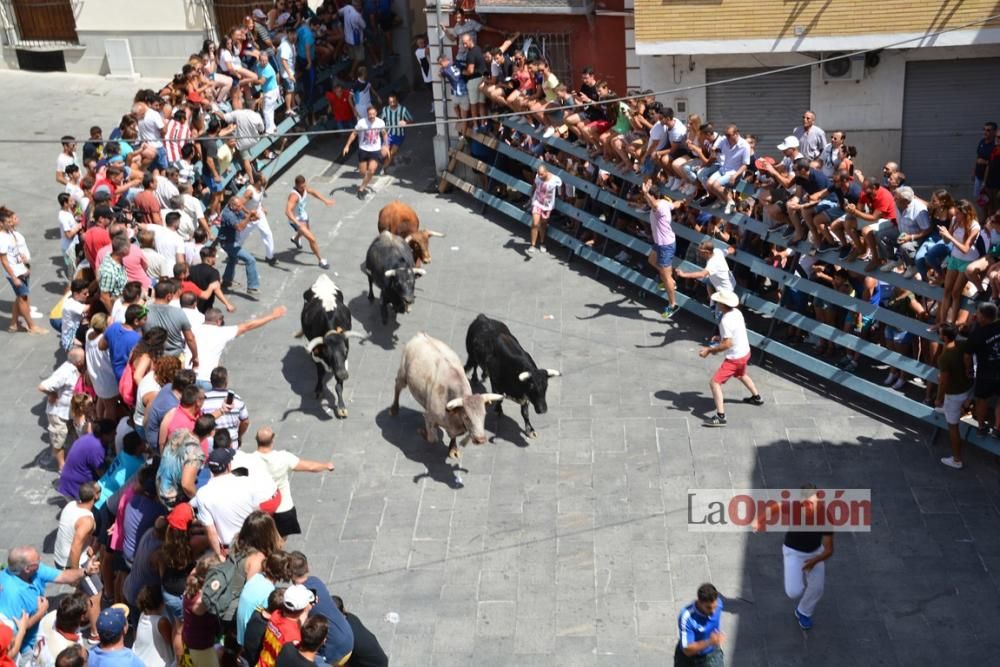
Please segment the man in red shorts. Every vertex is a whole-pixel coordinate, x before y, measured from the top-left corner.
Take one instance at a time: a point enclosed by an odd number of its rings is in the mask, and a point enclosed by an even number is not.
[[[735,376],[752,394],[746,402],[758,406],[763,404],[763,400],[752,380],[746,373],[751,354],[745,322],[739,307],[739,298],[734,292],[727,290],[719,290],[711,295],[711,301],[717,303],[722,315],[719,325],[720,333],[709,347],[703,347],[699,352],[699,357],[706,358],[711,354],[724,353],[725,359],[710,381],[710,387],[718,413],[706,422],[704,426],[719,427],[727,425],[722,385]]]

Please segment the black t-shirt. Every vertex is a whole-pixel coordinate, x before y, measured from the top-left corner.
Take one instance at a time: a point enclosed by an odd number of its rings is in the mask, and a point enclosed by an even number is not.
[[[204,262],[190,267],[189,274],[189,280],[203,290],[208,288],[208,286],[214,282],[221,280],[221,276],[218,270]],[[214,305],[215,296],[213,295],[206,299],[199,299],[197,306],[198,310],[203,313]]]
[[[256,665],[258,661],[268,621],[263,616],[260,611],[255,610],[252,615],[248,623],[244,634],[243,651],[243,657],[247,660],[250,665]]]
[[[989,161],[993,150],[996,145],[996,141],[988,141],[982,138],[977,147],[977,158]],[[987,165],[985,164],[980,164],[977,162],[975,166],[975,177],[980,180],[984,177]],[[84,158],[86,159],[86,144],[85,146]]]
[[[207,163],[208,159],[211,158],[214,166],[220,177],[222,176],[219,165],[218,148],[218,143],[217,138],[211,137],[201,142],[203,162]],[[211,177],[211,172],[206,165],[204,171],[206,177]]]
[[[977,379],[1000,380],[1000,320],[983,326],[977,326],[969,335],[966,349],[975,356]]]
[[[596,87],[588,84],[581,84],[579,92],[591,100],[595,101],[599,99],[599,95]],[[599,120],[603,118],[594,118],[594,111],[599,108],[595,105],[588,105],[582,108],[584,112],[590,119]]]
[[[293,643],[286,643],[281,649],[276,660],[275,667],[315,667],[315,663],[301,656],[297,648]]]
[[[366,628],[358,617],[348,611],[345,615],[354,635],[354,648],[348,664],[351,667],[388,667],[388,658],[374,634]]]
[[[480,47],[476,46],[466,51],[466,65],[473,65],[473,74],[466,74],[464,70],[462,76],[467,81],[476,78],[481,77],[489,71],[484,57]]]
[[[811,553],[819,549],[822,544],[822,537],[833,534],[830,532],[801,532],[795,531],[786,533],[784,541],[784,545],[790,548],[803,553]]]
[[[862,191],[861,185],[856,182],[852,182],[849,186],[846,192],[838,187],[834,188],[834,193],[837,198],[839,207],[846,210],[847,203],[853,204],[857,207]]]
[[[990,189],[1000,189],[1000,145],[993,147],[988,165],[989,170],[986,176],[985,186]]]

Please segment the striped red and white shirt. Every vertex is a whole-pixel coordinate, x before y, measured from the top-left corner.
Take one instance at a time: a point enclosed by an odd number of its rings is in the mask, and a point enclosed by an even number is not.
[[[192,139],[192,133],[190,127],[187,123],[171,119],[166,124],[163,136],[168,163],[173,163],[181,160],[181,148]]]

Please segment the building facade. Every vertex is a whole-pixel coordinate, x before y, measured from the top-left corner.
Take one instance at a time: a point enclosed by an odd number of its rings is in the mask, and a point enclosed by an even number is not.
[[[1000,11],[995,0],[968,0],[958,3],[924,0],[884,0],[876,5],[858,0],[789,3],[779,0],[720,0],[710,3],[693,0],[635,0],[634,29],[625,36],[629,48],[629,85],[665,92],[659,99],[679,110],[698,113],[716,124],[732,122],[761,138],[762,153],[777,154],[776,144],[800,122],[802,111],[812,108],[825,131],[845,130],[848,144],[859,149],[857,164],[867,173],[878,173],[884,161],[898,161],[912,184],[924,190],[943,185],[964,196],[970,193],[975,150],[984,122],[999,120],[1000,90],[991,84],[1000,64],[1000,22],[985,21]]]
[[[455,2],[448,0],[427,0],[425,14],[432,66],[435,76],[434,85],[435,115],[438,120],[435,162],[439,171],[445,168],[448,148],[454,135],[454,126],[444,122],[454,114],[450,104],[445,104],[445,91],[437,75],[437,59],[444,48],[454,56],[454,42],[439,27],[450,27],[454,22],[452,13],[456,6],[475,11],[481,22],[509,36],[521,34],[512,48],[528,48],[531,55],[544,56],[560,80],[572,89],[579,86],[581,69],[586,66],[593,67],[598,78],[606,80],[615,92],[626,94],[628,84],[625,41],[626,27],[631,28],[630,0],[482,0]],[[499,46],[503,39],[500,35],[482,31],[479,42],[484,46]]]

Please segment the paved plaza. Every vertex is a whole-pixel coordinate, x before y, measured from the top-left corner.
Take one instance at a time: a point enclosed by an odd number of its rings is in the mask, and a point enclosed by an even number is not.
[[[430,194],[432,127],[410,131],[399,173],[379,181],[376,198],[364,203],[355,198],[356,171],[330,162],[342,140],[323,139],[270,186],[266,204],[279,249],[277,268],[261,264],[262,288],[257,301],[236,294],[230,325],[287,304],[289,316],[235,341],[224,358],[234,388],[248,403],[253,429],[269,423],[277,431],[276,447],[337,464],[334,474],[295,476],[292,488],[305,533],[288,544],[308,554],[312,568],[378,636],[395,666],[669,665],[677,638],[677,615],[703,581],[712,581],[726,597],[727,664],[739,666],[996,664],[1000,655],[1000,469],[993,458],[971,451],[965,471],[945,470],[939,462],[947,447],[926,428],[852,394],[821,386],[786,367],[752,365],[751,372],[766,402],[763,408],[742,404],[743,387],[730,383],[729,427],[706,430],[700,423],[713,409],[706,382],[720,359],[701,360],[695,350],[711,329],[688,314],[664,324],[653,301],[559,252],[527,259],[524,229],[481,210],[464,194]],[[404,392],[399,417],[388,416],[401,345],[419,330],[443,339],[465,359],[465,329],[479,312],[505,321],[539,365],[563,371],[549,383],[548,414],[531,417],[539,437],[526,440],[515,404],[487,420],[490,443],[465,448],[457,470],[444,445],[427,445],[416,432],[423,421],[411,396]],[[875,524],[869,534],[838,534],[813,631],[800,631],[782,587],[781,535],[699,534],[686,529],[687,489],[791,486],[811,481],[822,487],[872,488]],[[0,530],[3,545],[45,544],[49,563],[60,502],[48,462],[42,397],[34,387],[57,364],[56,337],[3,336],[2,424],[9,442],[0,452]],[[315,369],[296,334],[303,292],[320,272],[309,253],[292,253],[281,212],[293,177],[300,172],[337,202],[331,209],[310,201],[313,224],[337,282],[368,340],[351,346],[347,420],[334,420],[328,393],[321,404],[312,397]],[[110,129],[129,104],[138,84],[67,75],[0,72],[5,138],[84,136],[92,123]],[[411,313],[398,317],[398,328],[382,327],[359,266],[376,231],[377,211],[395,197],[413,205],[425,226],[448,235],[432,241],[433,258]],[[58,298],[55,161],[59,144],[2,144],[0,203],[17,211],[34,257],[32,304],[45,315]],[[407,102],[418,121],[428,118],[428,100],[417,96]],[[5,283],[0,310],[9,312],[11,293]],[[248,246],[262,259],[257,237]]]

